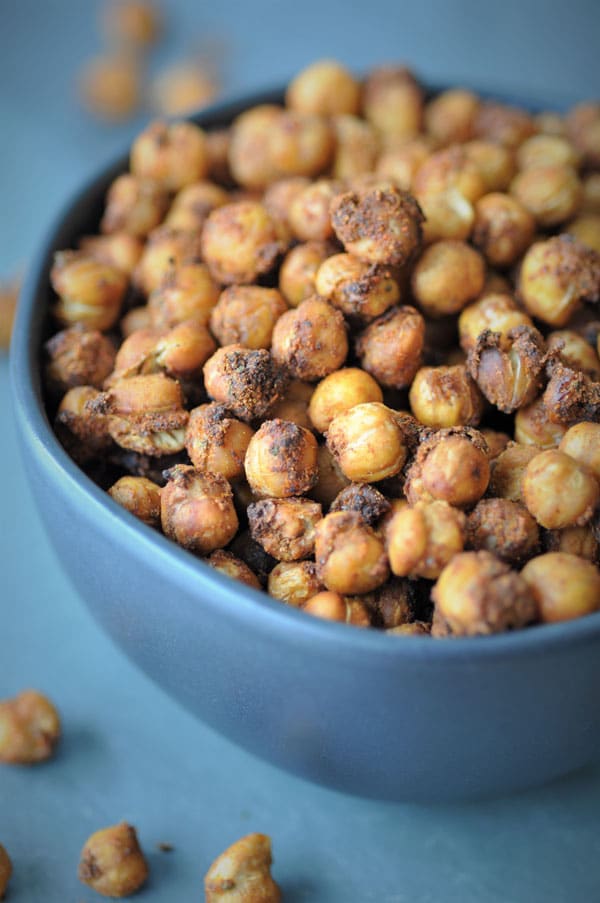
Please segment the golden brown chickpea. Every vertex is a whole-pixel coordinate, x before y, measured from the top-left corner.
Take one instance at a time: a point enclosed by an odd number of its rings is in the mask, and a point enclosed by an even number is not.
[[[498,456],[492,463],[489,491],[492,496],[516,502],[524,502],[521,486],[523,477],[527,466],[532,459],[539,453],[540,449],[533,445],[523,445],[512,442]]]
[[[533,323],[530,317],[517,307],[510,295],[493,293],[482,297],[465,308],[460,314],[458,321],[459,334],[461,347],[467,353],[474,348],[480,335],[489,330],[500,337],[499,346],[504,350],[511,346],[507,338],[508,332],[517,326],[525,326],[533,328]]]
[[[475,132],[476,136],[510,149],[515,149],[535,132],[535,126],[531,115],[523,110],[493,101],[486,101],[480,107],[475,120]]]
[[[204,378],[206,390],[210,398],[225,405],[235,416],[248,421],[264,416],[274,403],[281,399],[284,393],[287,381],[286,374],[266,349],[248,349],[236,343],[218,349],[204,366]]]
[[[467,524],[467,547],[477,550],[487,550],[509,564],[518,565],[532,557],[538,550],[540,539],[538,525],[523,504],[503,498],[490,498],[480,500],[468,517]]]
[[[507,267],[514,263],[531,244],[535,231],[535,221],[533,216],[517,199],[503,193],[490,193],[479,199],[475,205],[475,219],[472,236],[473,243],[481,252],[492,266]]]
[[[400,143],[417,135],[421,130],[423,115],[423,93],[413,75],[404,67],[387,66],[374,69],[369,74],[364,86],[363,102],[364,114],[380,135],[384,143],[389,146]]]
[[[511,183],[510,191],[517,199],[534,217],[537,224],[543,228],[550,228],[566,221],[576,214],[581,204],[582,196],[582,186],[574,167],[562,164],[555,164],[526,169],[520,172]]]
[[[570,456],[556,449],[549,449],[539,453],[527,466],[522,483],[522,490],[525,503],[528,509],[540,525],[550,529],[561,529],[571,526],[581,526],[586,524],[592,517],[600,499],[600,486],[590,471]]]
[[[582,301],[594,302],[600,300],[600,256],[570,236],[565,234],[532,244],[523,259],[519,279],[519,295],[528,313],[555,327],[564,327]]]
[[[332,621],[352,624],[359,627],[371,627],[371,621],[368,609],[362,601],[357,598],[353,599],[345,597],[338,592],[322,591],[308,600],[302,607],[305,612],[313,616]]]
[[[88,838],[81,852],[78,873],[79,880],[103,896],[114,897],[125,897],[137,892],[147,880],[149,872],[148,865],[139,844],[135,828],[127,823],[122,823],[97,831]]]
[[[225,477],[220,474],[200,471],[191,466],[177,465],[164,473],[168,480],[161,494],[161,521],[164,534],[195,554],[205,555],[228,544],[236,534],[239,524],[233,501],[231,488]]]
[[[385,527],[385,544],[392,572],[398,576],[422,577],[435,580],[455,554],[462,552],[465,540],[465,529],[466,519],[464,513],[443,501],[421,502],[412,507],[406,506],[395,512]]]
[[[63,394],[70,388],[87,385],[101,388],[104,381],[111,372],[115,363],[115,349],[113,343],[98,330],[87,330],[83,324],[76,325],[53,335],[44,347],[49,359],[46,369],[46,377],[50,388]]]
[[[100,262],[120,270],[130,278],[133,274],[142,255],[144,246],[142,241],[138,238],[125,232],[120,232],[109,235],[85,236],[79,241],[79,249],[84,253]]]
[[[185,231],[174,229],[168,226],[162,225],[150,233],[141,258],[133,276],[134,285],[146,296],[171,281],[178,269],[187,264],[199,265],[201,247],[199,233],[195,231]]]
[[[333,237],[333,228],[330,215],[330,205],[333,199],[342,192],[343,186],[341,182],[329,179],[320,179],[310,184],[302,190],[298,194],[291,202],[289,210],[289,224],[294,236],[301,241],[310,241],[325,240]]]
[[[600,572],[593,564],[577,556],[562,552],[550,552],[533,559],[525,565],[521,573],[536,601],[539,618],[544,622],[555,622],[573,619],[596,611],[600,606]]]
[[[322,590],[323,586],[316,574],[316,564],[312,561],[299,561],[297,562],[282,562],[276,565],[270,573],[268,579],[268,592],[274,598],[294,607],[301,607],[313,596]]]
[[[554,422],[550,419],[542,396],[526,407],[520,409],[516,412],[514,434],[515,440],[522,445],[532,445],[540,449],[550,449],[558,445],[567,428],[564,424]]]
[[[243,561],[230,552],[220,549],[215,551],[206,559],[206,563],[216,570],[228,577],[256,589],[261,589],[261,584],[257,577],[248,565]]]
[[[223,900],[229,903],[281,903],[281,891],[269,872],[272,862],[270,838],[266,835],[253,833],[237,841],[220,855],[212,864],[207,873],[204,880],[206,903],[219,903]]]
[[[342,511],[356,511],[369,526],[373,526],[391,511],[391,505],[383,494],[368,483],[351,483],[340,491],[331,504],[329,512]]]
[[[287,230],[291,232],[290,215],[290,210],[293,202],[311,183],[308,178],[300,176],[293,176],[272,182],[265,190],[262,201],[269,214],[275,219],[280,221]]]
[[[571,427],[564,433],[559,445],[559,450],[573,459],[586,468],[600,481],[600,424],[591,422],[580,422]]]
[[[252,538],[263,547],[265,551],[279,561],[295,561],[310,557],[314,549],[316,526],[322,517],[321,505],[306,498],[260,499],[248,506],[247,513]]]
[[[542,536],[544,551],[549,552],[561,552],[568,553],[598,564],[600,560],[600,544],[595,534],[593,521],[589,525],[578,527],[571,527],[561,530],[544,530]]]
[[[564,231],[572,236],[592,250],[600,254],[600,214],[586,214],[579,216],[564,227]]]
[[[525,626],[536,617],[536,605],[528,586],[521,576],[488,551],[462,552],[455,556],[442,572],[432,592],[437,615],[451,635],[487,635]],[[435,618],[433,634],[438,633]]]
[[[501,192],[507,189],[515,173],[515,163],[513,153],[508,149],[494,142],[479,140],[468,141],[463,146],[463,150],[468,160],[476,165],[483,180],[487,192]]]
[[[143,179],[152,179],[168,191],[177,191],[206,177],[208,173],[208,159],[204,130],[190,122],[177,122],[169,124],[161,121],[152,122],[137,138],[131,147],[130,166],[132,174]]]
[[[381,154],[374,171],[382,177],[389,179],[401,189],[406,191],[410,191],[415,174],[432,152],[433,144],[426,136],[419,136]]]
[[[211,312],[210,325],[211,330],[221,345],[239,344],[250,349],[270,348],[273,329],[278,319],[288,308],[278,290],[257,286],[232,286],[222,292],[217,304]]]
[[[489,331],[481,333],[474,348],[469,351],[467,362],[468,370],[486,399],[504,413],[511,413],[531,403],[537,396],[540,390],[546,356],[545,342],[536,327],[518,326],[511,329],[505,336]]]
[[[314,178],[323,172],[328,167],[334,151],[335,138],[331,124],[322,116],[289,110],[281,112],[270,125],[268,132],[268,153],[277,178],[296,175]]]
[[[309,495],[325,507],[329,507],[337,496],[349,483],[326,445],[320,445],[317,450],[318,479]]]
[[[286,94],[286,105],[291,109],[305,113],[321,114],[327,116],[339,114],[358,114],[360,99],[360,85],[343,65],[333,60],[324,59],[314,62],[299,73],[289,84]]]
[[[331,204],[331,221],[336,234],[348,252],[369,263],[400,266],[408,262],[417,252],[421,244],[423,215],[417,201],[407,192],[395,187],[383,188],[368,188],[343,193],[334,198]]]
[[[87,63],[80,74],[79,83],[79,91],[82,103],[87,110],[94,115],[109,122],[121,122],[129,118],[139,106],[141,95],[142,72],[139,61],[131,55],[116,52],[95,57]]]
[[[495,461],[506,448],[511,440],[508,434],[487,428],[482,428],[480,431],[484,438],[488,447],[488,457],[491,462]]]
[[[189,261],[169,270],[158,287],[151,294],[148,300],[148,307],[152,326],[160,330],[164,330],[191,319],[204,324],[208,324],[212,310],[218,301],[220,290],[218,285],[212,278],[207,266],[203,263]]]
[[[232,482],[244,478],[244,461],[249,442],[255,432],[247,424],[234,418],[224,405],[213,403],[199,406],[191,411],[185,435],[186,450],[196,470],[221,474]]]
[[[271,270],[277,257],[285,250],[280,227],[260,202],[247,200],[228,204],[214,210],[209,214],[202,232],[202,254],[215,280],[226,284],[253,282],[258,276]]]
[[[442,145],[465,142],[473,137],[475,117],[480,107],[480,100],[473,92],[459,88],[444,91],[439,94],[426,105],[425,112],[425,128],[433,137],[435,141]]]
[[[288,369],[292,376],[305,381],[316,381],[341,367],[348,353],[348,342],[343,314],[320,298],[312,297],[303,302],[296,308],[288,311],[281,316],[275,325],[272,337],[272,352],[274,360]]]
[[[424,367],[417,371],[409,393],[409,399],[412,412],[419,422],[427,426],[435,428],[463,426],[474,426],[478,424],[483,410],[483,400],[477,385],[469,375],[465,365]]]
[[[412,188],[418,200],[425,199],[431,195],[447,195],[456,193],[472,204],[485,194],[486,187],[485,182],[477,165],[470,160],[460,145],[454,145],[448,148],[433,152],[418,169],[412,181]]]
[[[199,181],[184,187],[176,194],[165,220],[165,224],[172,228],[188,231],[201,229],[211,211],[228,203],[229,195],[221,186],[209,181]]]
[[[414,296],[427,315],[434,318],[457,313],[478,296],[483,288],[485,273],[485,266],[483,258],[477,251],[460,241],[439,241],[425,249],[415,265],[412,275],[412,288]]]
[[[370,374],[383,386],[399,389],[407,387],[412,381],[421,364],[425,339],[425,322],[421,314],[412,306],[392,307],[370,324],[357,336],[356,353],[360,360],[362,368]]]
[[[572,330],[557,330],[550,333],[547,338],[547,347],[549,352],[556,352],[560,361],[567,366],[585,373],[596,381],[600,380],[600,359],[589,343],[578,333]]]
[[[408,471],[405,484],[406,497],[412,506],[420,500],[428,501],[440,500],[459,508],[469,508],[476,504],[486,491],[490,476],[490,467],[485,441],[480,433],[475,429],[464,427],[439,430],[420,444],[413,462]]]
[[[565,165],[577,169],[580,164],[580,155],[568,139],[562,136],[543,134],[538,134],[529,138],[521,144],[516,153],[517,164],[520,170],[550,166]]]
[[[311,397],[308,411],[311,422],[319,432],[326,433],[335,417],[358,404],[383,401],[383,394],[376,381],[366,372],[358,368],[343,368],[332,373],[319,383]]]
[[[400,300],[400,289],[390,270],[384,267],[366,263],[351,254],[344,253],[334,255],[328,258],[320,265],[315,278],[315,287],[318,294],[348,316],[355,316],[367,321],[374,319]]]
[[[320,521],[316,528],[315,556],[317,567],[317,576],[331,592],[346,594],[357,594],[369,592],[384,583],[389,575],[389,567],[383,543],[372,528],[367,525],[357,511],[340,511],[329,514]]]
[[[100,224],[101,231],[105,234],[124,232],[142,238],[146,236],[161,223],[168,207],[168,194],[160,184],[150,179],[143,179],[127,173],[116,178],[110,186],[107,194],[105,211]]]
[[[304,244],[300,244],[290,250],[285,257],[281,266],[279,276],[279,289],[290,306],[295,307],[316,293],[315,282],[316,274],[322,262],[334,253],[333,246],[325,242],[309,242]]]
[[[120,270],[115,267],[102,263],[90,255],[80,251],[62,251],[56,253],[50,276],[52,285],[59,297],[52,310],[54,316],[62,325],[71,326],[79,322],[89,329],[105,331],[111,328],[118,319],[127,286],[127,276]]]
[[[381,403],[371,402],[356,405],[348,410],[337,415],[331,423],[327,435],[327,445],[343,473],[352,482],[376,482],[399,473],[405,462],[407,455],[407,448],[404,434],[395,416],[395,412]]]
[[[315,484],[318,476],[317,459],[317,443],[313,434],[291,422],[276,419],[264,422],[250,441],[245,459],[246,478],[254,494],[260,498],[288,498],[302,495],[310,491]]]
[[[114,0],[104,8],[103,27],[110,44],[121,46],[130,51],[136,51],[155,43],[159,37],[162,29],[161,18],[155,5],[147,0]]]
[[[172,64],[162,70],[151,82],[149,94],[152,105],[156,112],[162,116],[183,116],[201,108],[214,100],[219,90],[219,85],[215,76],[208,65],[194,59]]]
[[[120,505],[132,514],[150,526],[156,526],[160,525],[161,491],[159,486],[148,478],[137,476],[124,476],[115,482],[108,490],[109,495]]]
[[[12,862],[6,850],[2,844],[0,844],[0,900],[4,899],[5,894],[12,872]]]
[[[583,164],[595,170],[600,169],[600,105],[596,102],[584,102],[572,108],[566,118],[567,134],[583,158]]]
[[[35,690],[24,690],[13,698],[0,701],[0,762],[8,764],[33,764],[46,760],[52,756],[54,749],[60,738],[61,730],[60,720],[57,710],[47,697]]]
[[[335,153],[332,165],[332,174],[335,179],[351,179],[374,169],[379,147],[379,141],[375,129],[368,123],[356,116],[343,114],[334,116],[332,123],[335,135]]]
[[[278,419],[290,421],[308,430],[313,430],[313,425],[309,416],[308,409],[314,389],[314,385],[298,380],[292,380],[289,384],[284,398],[274,404],[269,410],[267,419]]]

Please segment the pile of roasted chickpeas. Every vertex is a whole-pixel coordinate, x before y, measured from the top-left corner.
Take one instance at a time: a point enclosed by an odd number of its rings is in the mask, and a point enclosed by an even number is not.
[[[397,634],[480,635],[576,617],[600,609],[600,312],[600,103],[584,103],[563,114],[526,112],[455,88],[430,97],[406,67],[377,68],[362,83],[337,62],[319,61],[302,71],[287,88],[284,106],[265,104],[243,111],[228,128],[208,132],[189,122],[154,122],[133,142],[129,170],[110,184],[98,235],[80,237],[78,248],[57,253],[51,275],[54,319],[62,330],[47,341],[46,385],[59,437],[72,456],[123,507],[219,571],[316,616]]]

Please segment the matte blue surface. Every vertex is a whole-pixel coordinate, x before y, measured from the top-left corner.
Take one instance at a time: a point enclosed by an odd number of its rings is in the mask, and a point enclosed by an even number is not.
[[[78,851],[89,831],[125,816],[137,824],[152,861],[153,882],[141,900],[173,902],[201,899],[201,877],[212,857],[234,838],[250,830],[266,830],[274,836],[277,875],[291,900],[444,903],[525,903],[596,900],[598,896],[600,769],[589,769],[546,788],[501,801],[467,806],[423,807],[376,804],[340,796],[286,776],[239,751],[188,716],[129,665],[97,630],[62,576],[38,524],[21,471],[11,425],[6,427],[0,448],[3,482],[0,552],[3,570],[0,693],[6,695],[27,684],[42,687],[60,703],[67,736],[56,762],[35,770],[0,770],[0,839],[12,851],[16,870],[11,901],[59,903],[99,899],[76,883],[75,872]],[[573,100],[600,83],[596,39],[599,24],[597,4],[576,2],[557,9],[545,3],[495,5],[423,3],[417,9],[371,3],[351,16],[347,5],[306,3],[285,11],[289,24],[283,31],[284,4],[257,3],[236,9],[230,2],[199,10],[197,3],[170,3],[174,20],[170,49],[203,26],[235,33],[231,87],[259,85],[284,76],[315,55],[332,51],[359,66],[380,58],[411,58],[431,78],[459,77],[522,93]],[[87,122],[63,96],[71,88],[72,68],[98,46],[89,23],[91,4],[27,2],[0,5],[0,172],[3,206],[0,221],[0,268],[5,271],[26,260],[66,193],[125,143],[133,130],[108,131]],[[0,364],[0,411],[9,410],[5,361]],[[177,848],[171,855],[154,853],[156,841],[171,841]],[[282,46],[282,33],[294,38]]]

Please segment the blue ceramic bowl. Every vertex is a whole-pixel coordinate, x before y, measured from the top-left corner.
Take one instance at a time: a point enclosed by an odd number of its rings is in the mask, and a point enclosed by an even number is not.
[[[53,251],[75,245],[78,236],[96,230],[107,185],[128,164],[124,158],[88,185],[67,207],[34,260],[21,299],[11,353],[14,396],[23,456],[42,520],[64,569],[100,624],[133,661],[169,693],[215,729],[248,750],[297,775],[349,793],[389,800],[437,801],[503,794],[542,783],[581,766],[600,754],[600,613],[569,623],[549,625],[491,637],[441,640],[392,636],[314,619],[222,576],[124,511],[83,473],[60,446],[46,416],[41,391],[40,360],[50,301],[49,274]],[[250,104],[281,100],[281,91],[215,107],[196,118],[206,128],[222,126]]]

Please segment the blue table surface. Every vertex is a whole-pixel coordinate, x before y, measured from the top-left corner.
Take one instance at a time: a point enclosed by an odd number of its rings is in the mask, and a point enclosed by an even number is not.
[[[28,686],[39,687],[58,703],[64,722],[64,740],[54,761],[32,769],[0,767],[0,840],[11,853],[15,869],[9,897],[10,903],[92,903],[100,898],[76,881],[79,850],[90,832],[124,818],[135,824],[150,861],[151,879],[141,898],[149,903],[178,903],[202,899],[202,877],[213,858],[234,839],[257,829],[273,837],[276,876],[289,903],[565,903],[600,901],[600,767],[594,766],[540,789],[506,799],[443,807],[387,804],[346,797],[302,782],[250,757],[196,721],[133,668],[100,632],[63,575],[43,534],[22,468],[12,421],[7,359],[0,358],[0,410],[4,416],[0,454],[0,612],[0,699]],[[560,3],[507,0],[501,4],[423,0],[416,4],[303,0],[297,4],[271,2],[198,4],[188,0],[165,1],[169,29],[151,64],[154,71],[210,38],[222,43],[227,89],[231,92],[284,80],[316,56],[336,56],[359,70],[382,60],[405,60],[431,81],[473,84],[563,107],[600,89],[600,7],[595,0]],[[25,265],[65,199],[102,164],[126,147],[146,117],[116,128],[92,121],[77,105],[74,74],[102,45],[95,23],[99,4],[90,0],[0,0],[0,275]],[[172,843],[173,853],[159,852],[159,842]]]

